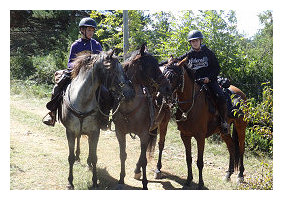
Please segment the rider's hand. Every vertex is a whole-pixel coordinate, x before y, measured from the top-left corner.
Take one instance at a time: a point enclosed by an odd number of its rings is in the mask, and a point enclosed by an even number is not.
[[[205,77],[203,82],[206,84],[210,82],[210,79],[207,77]]]

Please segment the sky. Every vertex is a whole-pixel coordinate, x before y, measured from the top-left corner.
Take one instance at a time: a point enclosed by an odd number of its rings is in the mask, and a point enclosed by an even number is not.
[[[236,15],[238,23],[237,22],[239,32],[243,34],[245,34],[246,37],[251,37],[255,35],[257,33],[258,29],[262,28],[259,19],[258,14],[263,12],[263,10],[236,10]]]

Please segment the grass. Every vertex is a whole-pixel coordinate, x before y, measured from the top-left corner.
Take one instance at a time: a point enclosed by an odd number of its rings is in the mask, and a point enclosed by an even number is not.
[[[40,121],[47,112],[44,104],[49,100],[49,96],[39,98],[35,95],[28,95],[21,90],[17,90],[11,89],[10,104],[10,190],[66,190],[68,171],[68,151],[67,140],[65,136],[65,128],[60,124],[56,123],[55,127],[47,127]],[[158,148],[156,148],[154,159],[148,163],[147,171],[149,183],[148,186],[150,190],[175,190],[182,189],[187,175],[187,171],[184,153],[184,148],[177,129],[174,122],[170,122],[166,139],[165,147],[163,155],[163,166],[164,178],[160,180],[155,180],[153,171],[156,165],[158,153]],[[226,146],[223,142],[212,142],[207,140],[204,155],[204,163],[203,176],[205,184],[205,188],[211,190],[231,190],[240,189],[236,182],[236,175],[232,175],[232,181],[228,183],[221,181],[228,167],[228,153]],[[99,189],[104,190],[111,190],[116,189],[120,171],[119,148],[117,140],[114,132],[101,132],[101,135],[98,146],[98,169]],[[81,141],[81,162],[74,165],[74,184],[76,190],[87,190],[91,183],[92,173],[87,170],[86,160],[88,153],[88,145],[87,138],[83,137]],[[139,143],[139,139],[134,140],[127,136],[127,151],[125,189],[141,189],[141,181],[133,179],[133,172],[140,151]],[[261,164],[264,163],[272,164],[272,159],[263,155],[261,156],[256,156],[251,152],[247,151],[244,159],[245,169],[245,178],[247,179],[255,174],[260,174],[262,169]],[[198,182],[198,170],[196,166],[196,142],[192,138],[193,166],[193,176],[194,174],[193,186],[186,189],[195,189]]]

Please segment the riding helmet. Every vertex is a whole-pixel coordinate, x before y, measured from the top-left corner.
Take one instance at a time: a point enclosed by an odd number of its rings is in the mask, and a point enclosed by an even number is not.
[[[80,21],[79,25],[79,29],[81,27],[91,27],[96,28],[97,26],[95,20],[89,17],[85,17],[87,18],[84,18]]]
[[[198,30],[193,30],[189,32],[188,37],[188,41],[190,41],[196,39],[203,39],[203,37],[202,33]]]

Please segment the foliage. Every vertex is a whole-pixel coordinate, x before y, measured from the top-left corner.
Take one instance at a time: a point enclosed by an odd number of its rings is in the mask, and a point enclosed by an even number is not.
[[[164,11],[154,12],[138,10],[129,10],[129,30],[130,52],[138,48],[143,42],[147,42],[149,51],[157,57],[159,61],[167,60],[170,55],[179,56],[185,53],[190,47],[187,41],[187,35],[190,30],[194,29],[198,29],[202,31],[204,36],[204,43],[213,50],[218,58],[221,68],[221,74],[231,80],[232,84],[240,88],[246,93],[248,97],[258,100],[261,96],[262,90],[261,83],[270,81],[272,86],[273,60],[273,20],[271,11],[266,11],[258,16],[264,27],[252,38],[245,38],[237,32],[237,19],[234,11],[212,10],[195,11],[187,10],[176,12]],[[102,44],[104,50],[119,48],[121,56],[123,45],[123,14],[122,10],[86,11],[67,10],[61,11],[26,10],[18,11],[10,11],[11,21],[11,56],[16,58],[11,58],[11,77],[21,78],[25,77],[27,78],[39,68],[32,65],[31,62],[33,56],[45,56],[55,51],[56,68],[65,68],[68,55],[68,50],[72,42],[78,38],[78,29],[77,24],[82,17],[90,16],[97,21],[98,27],[94,37]],[[22,57],[24,61],[19,61]]]
[[[40,56],[42,57],[36,56],[32,57],[33,65],[35,69],[35,73],[32,75],[30,77],[31,80],[34,80],[38,83],[43,83],[50,84],[54,83],[54,74],[56,70],[58,70],[60,69],[56,66],[61,66],[56,63],[56,56],[52,55],[54,54],[50,54],[46,56]]]
[[[51,10],[47,11],[41,10],[10,10],[10,56],[10,75],[12,79],[33,79],[41,83],[52,83],[53,79],[53,73],[58,69],[62,69],[66,68],[68,53],[68,49],[73,41],[78,38],[78,29],[77,25],[82,16],[87,16],[88,11],[70,11],[66,10],[62,11],[57,10],[55,11]]]
[[[99,28],[96,32],[96,34],[103,47],[104,50],[109,50],[110,48],[114,49],[115,48],[120,49],[120,52],[123,52],[123,11],[121,10],[111,10],[109,11],[91,11],[90,17],[94,18],[98,23]],[[148,35],[151,33],[146,29],[146,25],[150,22],[150,18],[142,13],[144,11],[136,10],[131,10],[128,12],[129,20],[129,36],[130,34],[129,42],[130,46],[129,47],[129,52],[135,50],[139,47],[145,42],[148,41]]]
[[[247,103],[247,107],[242,107],[242,108],[246,114],[244,119],[247,120],[249,124],[249,127],[246,133],[246,144],[248,148],[254,151],[258,150],[268,152],[271,156],[273,152],[273,90],[267,82],[264,86],[262,97],[262,101],[257,103],[254,99],[249,99]]]
[[[35,72],[35,70],[32,64],[32,60],[31,56],[27,56],[22,53],[18,53],[18,55],[16,56],[11,56],[10,59],[10,77],[13,79],[25,79],[30,76]]]
[[[270,165],[266,163],[262,162],[261,165],[261,173],[255,173],[253,176],[246,179],[245,183],[241,184],[239,188],[239,189],[246,190],[273,190],[273,166],[271,163]]]
[[[10,91],[11,95],[23,95],[27,97],[44,98],[50,98],[52,89],[52,85],[43,84],[39,84],[34,81],[28,80],[22,81],[24,80],[17,80],[13,79],[15,80],[11,80],[10,85]]]

